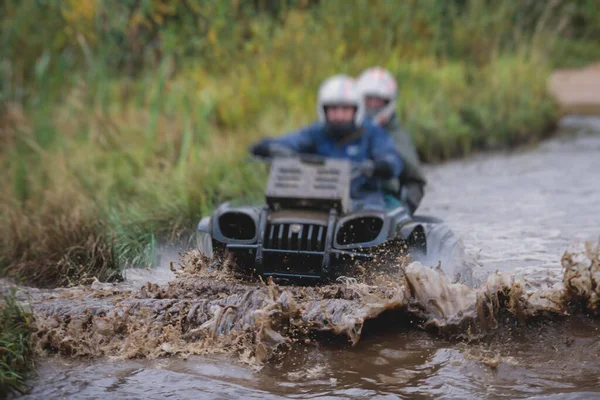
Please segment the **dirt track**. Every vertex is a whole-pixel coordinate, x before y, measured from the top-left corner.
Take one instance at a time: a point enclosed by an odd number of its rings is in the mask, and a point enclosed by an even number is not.
[[[549,90],[556,98],[564,114],[575,114],[600,115],[600,62],[578,69],[558,70],[553,73],[549,80]]]

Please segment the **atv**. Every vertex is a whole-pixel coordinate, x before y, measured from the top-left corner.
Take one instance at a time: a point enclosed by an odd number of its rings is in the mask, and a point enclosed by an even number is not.
[[[266,206],[233,207],[228,203],[221,204],[212,215],[202,218],[197,227],[197,246],[204,255],[211,257],[218,251],[232,253],[239,267],[254,272],[264,278],[272,277],[276,280],[323,282],[328,282],[341,275],[347,274],[351,267],[359,263],[366,265],[385,259],[389,261],[406,254],[423,258],[427,253],[427,237],[426,226],[440,222],[434,218],[412,216],[406,206],[400,206],[388,211],[352,211],[352,200],[350,196],[350,183],[353,176],[353,166],[349,160],[329,159],[313,156],[299,155],[294,157],[276,158],[270,159],[271,165],[266,192]]]

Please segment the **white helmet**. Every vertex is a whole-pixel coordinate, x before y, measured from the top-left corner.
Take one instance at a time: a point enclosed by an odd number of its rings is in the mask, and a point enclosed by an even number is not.
[[[348,75],[340,74],[326,79],[321,85],[318,92],[317,107],[318,118],[321,123],[325,124],[327,121],[325,111],[325,107],[329,105],[348,105],[356,107],[356,111],[354,117],[354,126],[360,127],[364,118],[364,102],[357,85],[356,81]]]
[[[396,81],[390,72],[380,67],[373,67],[365,70],[358,78],[358,84],[361,94],[363,103],[366,96],[378,97],[387,100],[387,104],[376,111],[373,115],[369,115],[373,122],[382,125],[388,122],[393,115],[396,109],[398,90]],[[364,111],[369,114],[369,110]]]

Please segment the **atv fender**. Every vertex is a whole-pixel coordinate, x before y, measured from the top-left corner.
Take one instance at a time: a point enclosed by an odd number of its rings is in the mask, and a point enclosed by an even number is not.
[[[197,227],[197,230],[203,232],[207,233],[212,234],[212,217],[210,216],[204,216],[200,221]]]
[[[411,221],[397,227],[397,236],[407,241],[409,246],[415,250],[419,251],[426,255],[427,251],[427,241],[425,229],[422,224],[417,222]]]

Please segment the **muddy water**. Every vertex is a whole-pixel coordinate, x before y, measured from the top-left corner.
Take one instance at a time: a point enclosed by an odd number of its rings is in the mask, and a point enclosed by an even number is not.
[[[565,129],[580,131],[582,135],[576,139],[561,137],[545,142],[534,150],[490,157],[481,155],[466,161],[450,163],[428,170],[429,187],[420,212],[436,215],[444,219],[463,240],[469,253],[477,254],[484,268],[479,272],[480,280],[496,270],[521,272],[524,268],[530,273],[538,270],[545,273],[557,271],[561,254],[573,242],[592,238],[600,233],[600,142],[599,136],[583,134],[596,129],[600,132],[600,118],[586,119],[569,119],[564,122]]]
[[[92,361],[65,357],[46,358],[41,363],[32,393],[24,398],[246,398],[529,398],[600,398],[600,324],[598,319],[581,314],[567,319],[560,310],[553,311],[556,316],[520,322],[510,314],[500,312],[496,316],[497,330],[479,340],[465,340],[442,330],[426,331],[421,329],[424,317],[431,318],[434,311],[425,314],[399,307],[365,322],[359,342],[352,348],[346,338],[323,332],[294,343],[284,354],[262,365],[241,363],[239,356],[230,354],[124,360],[115,352],[107,352],[110,356]],[[490,292],[495,286],[485,279],[497,271],[515,273],[528,279],[523,287],[535,287],[560,283],[563,273],[560,262],[564,250],[580,241],[594,239],[600,231],[600,136],[584,136],[574,139],[556,139],[517,154],[484,156],[429,169],[429,190],[421,211],[445,219],[462,238],[469,253],[477,256],[481,266],[474,272],[482,288],[479,293]],[[475,291],[458,289],[441,293],[467,300],[444,314],[465,316],[474,310]],[[164,268],[149,274],[130,274],[132,286],[149,279],[159,282],[173,279],[172,273]],[[418,297],[417,282],[438,282],[423,280],[423,271],[416,267],[406,274],[413,284],[411,293],[399,291],[397,295]],[[347,294],[336,293],[331,298],[366,298],[359,289]],[[116,303],[104,302],[103,296],[97,296],[93,307],[114,307]],[[428,304],[428,291],[423,291],[420,304]],[[47,298],[38,307],[52,303]],[[129,294],[119,293],[127,302]],[[74,306],[80,300],[73,296]]]

